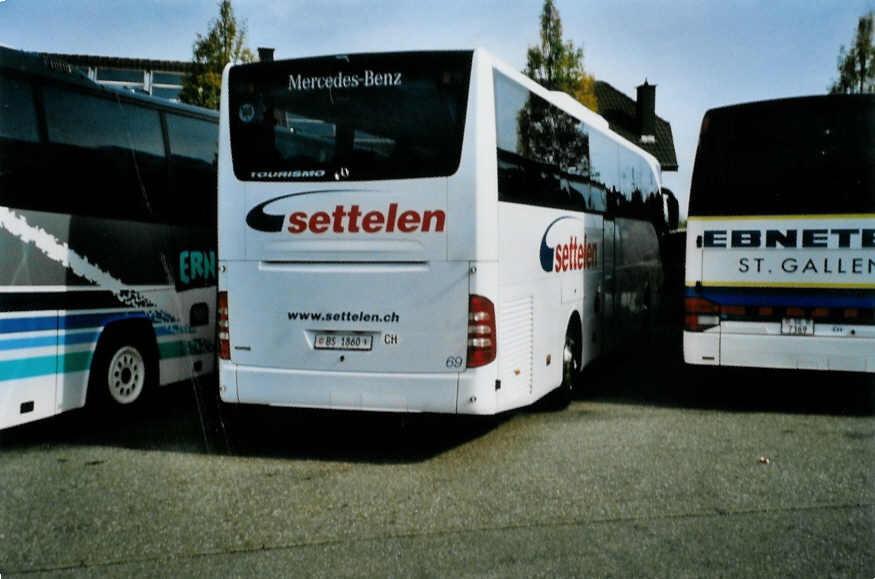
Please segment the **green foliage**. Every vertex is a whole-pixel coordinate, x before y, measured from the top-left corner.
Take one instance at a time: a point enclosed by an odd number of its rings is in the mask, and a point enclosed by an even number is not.
[[[875,92],[875,45],[873,45],[873,12],[871,11],[859,19],[857,30],[852,46],[847,50],[843,45],[840,49],[837,66],[840,78],[830,87],[830,94],[842,93],[846,94],[857,93],[870,93]]]
[[[586,73],[583,65],[584,57],[582,48],[575,48],[571,41],[563,42],[561,20],[553,0],[545,0],[541,16],[540,44],[528,48],[525,74],[540,84],[551,90],[564,91],[592,110],[597,111],[597,102],[595,96],[595,81],[593,76]]]
[[[238,64],[255,60],[253,53],[245,46],[246,34],[246,22],[238,24],[233,12],[230,0],[222,0],[219,4],[219,17],[211,22],[209,30],[205,37],[198,33],[193,48],[194,71],[184,79],[180,99],[184,103],[215,109],[219,109],[222,73],[225,65],[229,63]]]

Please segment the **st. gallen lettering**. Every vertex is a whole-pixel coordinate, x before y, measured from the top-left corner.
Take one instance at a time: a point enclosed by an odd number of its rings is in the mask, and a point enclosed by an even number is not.
[[[338,234],[343,233],[384,233],[443,232],[446,224],[446,213],[440,209],[419,211],[415,210],[400,210],[397,203],[390,203],[386,211],[376,210],[363,211],[357,203],[350,206],[338,205],[331,211],[318,211],[311,213],[297,211],[289,214],[287,232],[293,234],[301,234],[307,232],[318,234],[330,232]]]

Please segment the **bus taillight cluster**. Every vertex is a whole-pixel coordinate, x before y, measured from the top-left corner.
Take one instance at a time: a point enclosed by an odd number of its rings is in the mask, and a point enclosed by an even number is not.
[[[719,304],[702,297],[686,297],[685,302],[684,328],[688,331],[700,332],[719,325],[721,321],[770,322],[779,322],[785,318],[806,318],[822,323],[868,325],[875,325],[875,309],[871,308],[846,307],[804,306],[747,304]]]
[[[218,316],[218,320],[219,354],[220,359],[230,360],[230,341],[229,322],[228,299],[227,291],[222,291],[218,293],[218,307],[217,312]]]
[[[496,358],[497,340],[494,307],[493,303],[487,298],[476,295],[471,295],[469,300],[467,366],[471,368],[487,365]]]
[[[695,332],[700,332],[719,325],[720,319],[719,315],[720,311],[719,305],[706,299],[697,297],[686,297],[684,305],[685,312],[684,321],[684,330]]]

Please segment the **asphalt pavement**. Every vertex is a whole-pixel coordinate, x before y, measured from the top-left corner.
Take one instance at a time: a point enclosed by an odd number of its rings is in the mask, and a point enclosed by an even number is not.
[[[0,433],[0,574],[5,577],[180,576],[412,576],[875,577],[875,411],[870,378],[764,372],[691,373],[678,362],[670,333],[650,345],[648,355],[622,356],[585,375],[584,390],[565,410],[542,405],[493,418],[477,419],[255,409],[239,415],[217,404],[211,382],[163,389],[136,415],[110,420],[84,410]]]

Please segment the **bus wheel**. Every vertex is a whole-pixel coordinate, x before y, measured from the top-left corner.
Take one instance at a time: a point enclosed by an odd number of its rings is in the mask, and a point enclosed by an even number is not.
[[[114,405],[131,406],[144,398],[150,384],[155,378],[156,366],[152,361],[149,350],[143,340],[135,338],[134,331],[125,334],[114,330],[111,335],[104,337],[99,345],[92,364],[88,387],[90,399]]]
[[[553,403],[549,405],[559,409],[569,406],[575,391],[575,386],[580,374],[581,364],[580,334],[578,325],[572,323],[569,327],[566,334],[563,350],[562,371],[562,381],[560,385],[553,393],[552,399]]]

